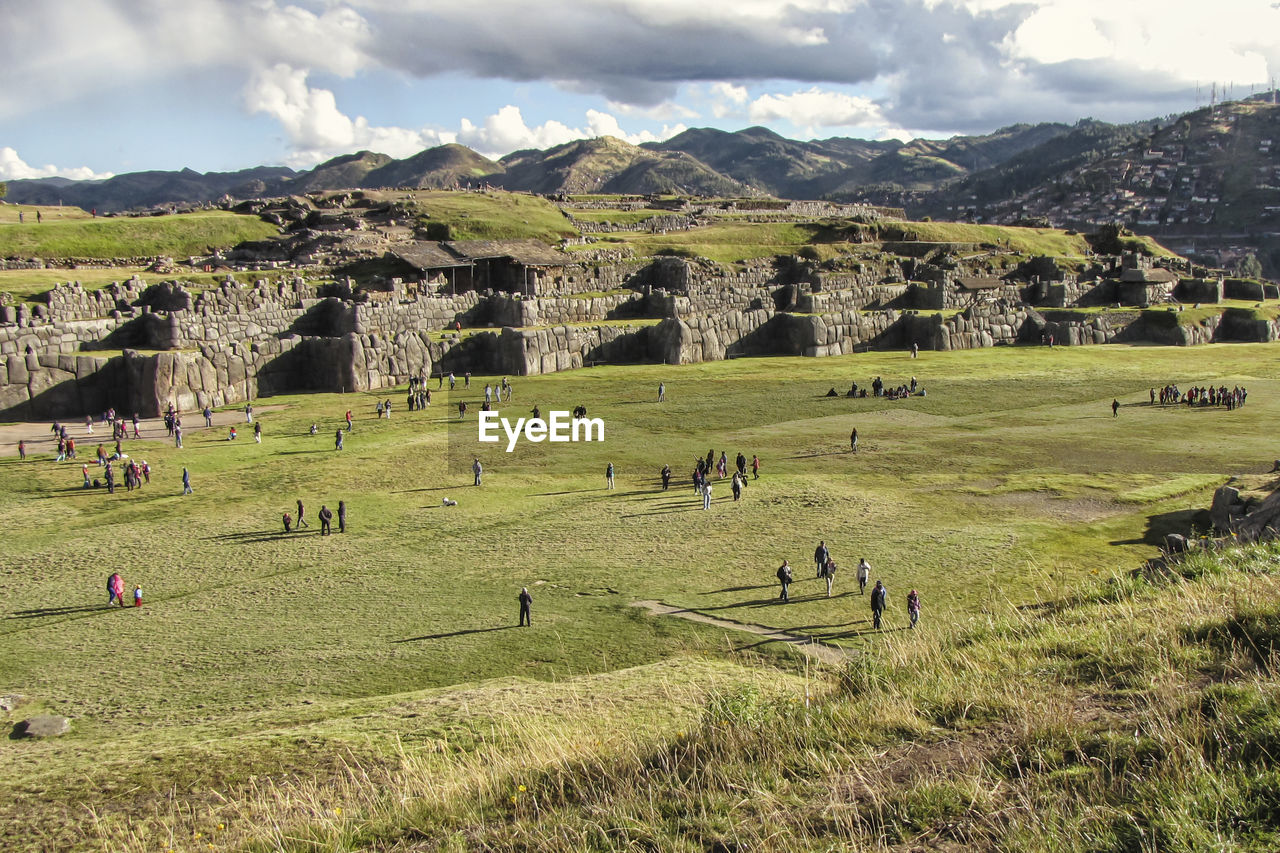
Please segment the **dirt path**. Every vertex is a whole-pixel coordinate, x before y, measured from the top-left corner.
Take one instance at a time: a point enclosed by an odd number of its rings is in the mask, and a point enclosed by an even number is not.
[[[828,664],[841,665],[858,652],[846,650],[833,645],[823,643],[812,638],[787,632],[761,625],[724,620],[695,611],[676,607],[655,600],[633,601],[632,606],[643,608],[655,615],[672,616],[729,630],[754,634],[767,640],[790,644],[803,654]]]

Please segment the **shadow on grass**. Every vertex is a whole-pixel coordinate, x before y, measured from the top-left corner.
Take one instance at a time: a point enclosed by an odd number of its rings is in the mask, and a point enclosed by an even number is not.
[[[1151,515],[1147,519],[1147,527],[1142,537],[1109,541],[1110,545],[1146,545],[1160,547],[1165,544],[1164,537],[1168,534],[1177,533],[1190,536],[1196,530],[1205,531],[1211,529],[1212,523],[1209,511],[1204,509],[1189,509]]]
[[[827,456],[848,455],[853,455],[855,451],[843,449],[828,451],[817,451],[809,453],[803,453],[794,455],[786,458],[791,459],[801,459],[823,457]]]
[[[586,493],[602,491],[607,491],[606,487],[600,487],[596,488],[588,488],[555,492],[541,493],[536,493],[530,496],[560,496],[564,495]]]
[[[432,492],[462,489],[475,488],[474,483],[458,483],[458,484],[435,487],[426,487],[393,491],[392,494],[400,494],[420,492]]]
[[[754,586],[741,586],[725,588],[699,593],[701,595],[711,595],[732,592],[750,591],[769,588],[778,586],[775,584],[763,584]]]
[[[56,616],[99,611],[104,611],[110,609],[128,609],[104,604],[102,605],[81,605],[40,608],[15,611],[6,618],[15,619],[26,619],[50,616]]]
[[[308,534],[319,535],[319,527],[314,529],[307,527],[300,531],[296,530],[286,533],[279,529],[222,534],[206,537],[202,537],[202,541],[218,541],[232,543],[248,543],[297,538]]]
[[[468,635],[504,631],[518,627],[507,625],[487,628],[466,629],[450,632],[420,636],[416,637],[391,641],[396,644],[428,640],[444,639]]]

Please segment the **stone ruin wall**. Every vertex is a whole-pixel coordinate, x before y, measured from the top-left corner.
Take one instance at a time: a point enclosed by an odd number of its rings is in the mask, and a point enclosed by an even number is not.
[[[1042,315],[1020,300],[1031,296],[1079,303],[1089,288],[1073,281],[1047,283],[1040,293],[999,288],[955,315],[920,314],[916,303],[933,301],[936,289],[928,283],[879,284],[873,274],[830,275],[789,286],[795,313],[778,313],[779,283],[771,265],[732,276],[712,275],[707,283],[691,273],[693,264],[660,263],[656,280],[681,285],[675,293],[654,290],[581,297],[571,295],[526,299],[503,293],[478,293],[358,302],[323,296],[301,280],[249,286],[227,283],[193,297],[177,284],[149,287],[134,279],[96,294],[72,285],[55,288],[43,314],[11,312],[0,325],[0,411],[8,417],[44,417],[100,411],[109,406],[146,416],[160,413],[171,401],[186,411],[291,391],[377,390],[441,370],[488,372],[517,376],[542,374],[607,362],[690,363],[753,355],[827,356],[878,348],[963,349],[1039,341],[1050,333],[1061,346],[1144,340],[1174,346],[1219,340],[1280,340],[1280,321],[1259,320],[1235,308],[1192,325],[1180,325],[1174,312],[1145,311],[1117,316],[1063,312]],[[590,281],[635,280],[637,266],[629,263],[609,274],[590,273]],[[493,324],[495,331],[440,336],[456,320],[470,326]],[[658,324],[591,325],[601,319],[661,318]],[[123,355],[104,355],[93,351],[122,348]],[[899,305],[866,314],[866,308]]]

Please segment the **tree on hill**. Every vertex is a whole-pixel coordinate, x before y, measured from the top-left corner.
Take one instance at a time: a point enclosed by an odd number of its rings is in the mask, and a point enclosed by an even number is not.
[[[1262,266],[1255,254],[1249,253],[1239,259],[1235,269],[1236,274],[1242,278],[1247,278],[1256,279],[1262,277]]]
[[[0,199],[3,199],[7,194],[7,183],[3,182],[0,182]]]

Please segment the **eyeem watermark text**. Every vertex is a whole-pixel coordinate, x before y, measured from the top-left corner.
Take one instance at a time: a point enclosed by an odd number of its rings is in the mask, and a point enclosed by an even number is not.
[[[497,412],[488,411],[479,413],[479,441],[493,443],[501,441],[501,432],[505,432],[507,439],[506,453],[513,452],[515,445],[522,435],[528,442],[539,443],[545,440],[552,442],[604,441],[604,423],[602,418],[572,418],[569,411],[550,411],[547,418],[518,418],[513,427],[509,419],[499,417]]]

